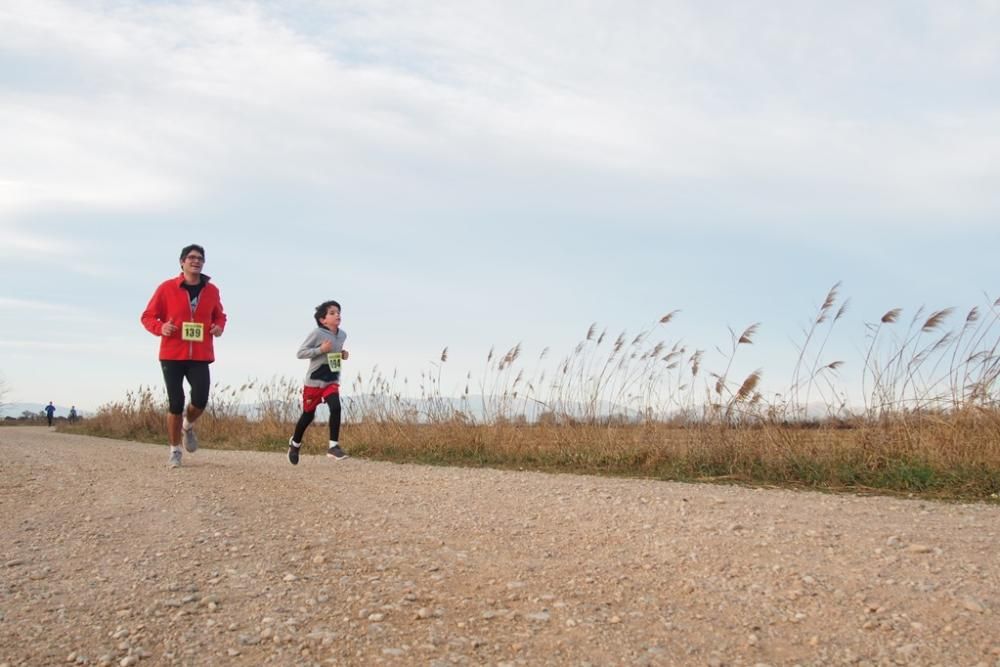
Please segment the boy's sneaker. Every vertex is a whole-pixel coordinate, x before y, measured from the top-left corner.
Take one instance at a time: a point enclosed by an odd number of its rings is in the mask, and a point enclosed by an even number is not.
[[[297,465],[299,461],[299,447],[292,446],[292,441],[290,438],[289,443],[287,457],[289,461],[292,465]]]
[[[182,428],[182,437],[184,448],[191,453],[195,452],[198,448],[198,441],[195,433],[193,427],[185,428]]]
[[[327,454],[328,457],[338,460],[342,460],[347,458],[349,456],[340,448],[339,444],[329,448]]]
[[[172,468],[177,468],[181,467],[181,463],[182,453],[180,450],[172,450],[170,456],[168,465]]]

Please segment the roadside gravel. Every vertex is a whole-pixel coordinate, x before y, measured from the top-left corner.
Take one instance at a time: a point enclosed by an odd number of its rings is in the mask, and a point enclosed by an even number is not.
[[[0,427],[0,665],[307,665],[312,664],[535,665],[1000,665],[1000,507],[564,475],[406,465],[306,456],[293,468],[281,453],[200,450],[171,471],[163,446],[61,434],[42,428]]]

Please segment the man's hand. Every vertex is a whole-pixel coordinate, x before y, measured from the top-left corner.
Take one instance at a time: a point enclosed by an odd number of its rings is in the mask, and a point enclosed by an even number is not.
[[[161,335],[165,337],[169,337],[173,335],[177,330],[177,326],[172,323],[172,317],[164,324],[161,330]]]
[[[218,324],[213,324],[210,329],[211,335],[217,337],[222,336],[223,330]]]

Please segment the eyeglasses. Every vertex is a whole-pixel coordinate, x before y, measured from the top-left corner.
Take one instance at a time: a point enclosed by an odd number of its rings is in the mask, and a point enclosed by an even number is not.
[[[204,262],[204,257],[196,255],[189,255],[185,257],[185,261],[195,261]]]

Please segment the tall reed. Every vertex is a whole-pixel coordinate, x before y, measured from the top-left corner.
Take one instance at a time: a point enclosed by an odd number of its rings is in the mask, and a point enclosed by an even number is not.
[[[444,393],[450,355],[446,346],[416,381],[375,368],[351,379],[345,395],[343,441],[353,454],[395,460],[519,467],[685,479],[735,480],[757,483],[920,492],[944,496],[988,498],[1000,493],[1000,326],[1000,300],[969,310],[963,321],[949,329],[954,309],[917,310],[903,330],[898,329],[903,310],[895,307],[864,327],[866,341],[858,384],[862,392],[860,405],[848,405],[840,374],[844,361],[827,357],[829,341],[848,308],[837,283],[828,292],[796,344],[796,360],[787,389],[767,399],[762,390],[764,368],[735,375],[763,328],[759,322],[729,332],[729,346],[715,357],[670,335],[675,309],[634,333],[612,334],[594,322],[568,354],[553,360],[548,349],[529,359],[520,342],[501,352],[491,349],[479,374],[464,373],[464,390],[458,397]],[[240,386],[213,387],[211,406],[200,423],[201,439],[212,446],[281,450],[301,409],[299,381],[278,377],[265,382],[253,378]],[[166,398],[162,391],[142,386],[72,429],[116,437],[163,442]],[[321,428],[308,431],[306,453],[322,451],[326,440]],[[825,408],[818,413],[813,406],[817,398]]]

